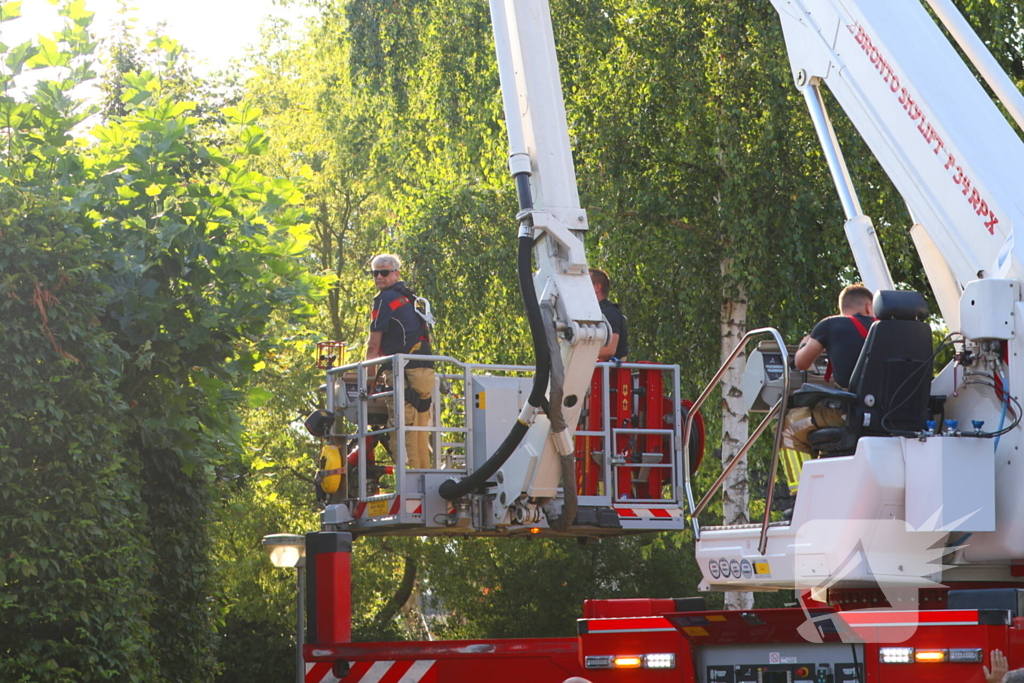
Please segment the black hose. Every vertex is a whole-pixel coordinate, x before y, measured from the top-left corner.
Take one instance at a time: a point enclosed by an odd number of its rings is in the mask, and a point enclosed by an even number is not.
[[[516,187],[519,206],[519,211],[525,211],[533,209],[532,191],[530,185],[530,175],[526,173],[519,173],[514,176],[514,180]]]
[[[528,399],[529,404],[538,408],[546,405],[546,393],[549,380],[551,360],[546,338],[541,312],[534,285],[532,262],[533,239],[532,234],[521,234],[518,240],[517,265],[519,285],[530,328],[536,368],[531,392]],[[453,500],[483,487],[486,483],[508,459],[518,446],[530,426],[518,419],[504,440],[492,456],[471,474],[459,481],[447,480],[439,486],[438,492],[445,500]],[[515,177],[520,209],[524,211],[532,208],[533,204],[529,184],[529,175],[520,174]]]

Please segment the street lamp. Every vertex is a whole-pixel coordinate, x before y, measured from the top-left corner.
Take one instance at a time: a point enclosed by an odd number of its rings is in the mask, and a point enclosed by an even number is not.
[[[262,541],[263,547],[274,567],[293,568],[297,569],[296,634],[296,653],[295,657],[296,671],[296,683],[304,683],[305,666],[302,652],[304,639],[304,579],[305,557],[305,539],[302,535],[292,534],[272,534],[263,537]]]

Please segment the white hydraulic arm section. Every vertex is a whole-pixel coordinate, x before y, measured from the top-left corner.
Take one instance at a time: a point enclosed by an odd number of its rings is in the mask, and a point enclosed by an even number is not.
[[[917,0],[771,0],[781,19],[794,80],[804,94],[847,216],[847,230],[861,276],[872,289],[892,286],[871,222],[862,213],[824,108],[820,85],[825,83],[904,199],[911,216],[911,232],[948,329],[962,332],[969,342],[991,354],[991,382],[1004,369],[1011,396],[1024,386],[1024,328],[1024,307],[1020,294],[1024,263],[1024,239],[1016,240],[1017,226],[1024,226],[1024,144],[998,104],[1024,129],[1024,99],[950,0],[926,0],[936,18]],[[1019,427],[983,447],[995,450],[995,531],[974,534],[958,555],[959,562],[1001,565],[1024,556],[1024,472],[1013,460],[1022,438]],[[947,395],[946,416],[965,422],[983,418],[993,429],[1004,424],[995,390],[971,386],[950,366],[934,381],[933,394]],[[976,70],[977,77],[944,33],[939,21]],[[1007,346],[1006,363],[997,358],[1001,342]],[[982,82],[996,95],[990,96]]]
[[[771,0],[781,18],[795,82],[803,90],[827,154],[832,141],[827,142],[818,116],[823,114],[818,84],[826,84],[905,200],[915,224],[915,238],[946,321],[952,325],[957,320],[958,290],[971,280],[987,277],[1020,278],[1021,246],[1015,245],[1014,228],[1021,223],[1021,188],[1024,181],[1024,145],[985,90],[918,0]],[[1021,97],[948,0],[928,0],[983,70],[1009,110],[1023,122]],[[850,220],[860,213],[841,155],[830,165]],[[868,285],[876,268],[861,266],[872,257],[868,248],[858,248],[858,240],[867,241],[862,230],[851,238],[858,264]]]
[[[607,331],[589,276],[583,241],[588,219],[579,202],[549,8],[547,0],[491,0],[490,4],[510,148],[509,169],[519,183],[528,175],[533,202],[520,213],[520,234],[531,234],[534,240],[535,286],[545,317],[545,324],[552,348],[551,398],[561,410],[561,420],[551,420],[538,414],[519,447],[498,471],[493,522],[507,525],[511,506],[540,504],[556,497],[561,470],[560,458],[574,453],[573,434],[598,355]],[[565,487],[575,487],[574,475]]]

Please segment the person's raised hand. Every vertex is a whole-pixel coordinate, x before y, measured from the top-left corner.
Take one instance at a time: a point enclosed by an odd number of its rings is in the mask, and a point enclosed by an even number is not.
[[[991,671],[987,667],[983,666],[983,671],[987,683],[1001,683],[1008,670],[1008,663],[1004,654],[998,649],[993,649],[990,655]]]

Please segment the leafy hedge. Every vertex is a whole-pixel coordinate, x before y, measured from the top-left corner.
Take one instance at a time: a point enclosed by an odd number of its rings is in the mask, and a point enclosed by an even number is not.
[[[157,39],[151,54],[128,60],[106,78],[117,104],[102,111],[82,98],[80,85],[95,79],[91,15],[80,0],[61,5],[66,24],[59,35],[4,49],[0,86],[9,92],[27,70],[47,69],[20,97],[0,97],[5,134],[0,160],[0,373],[5,379],[0,401],[0,681],[211,681],[216,673],[215,632],[220,615],[211,584],[209,533],[212,473],[217,463],[240,456],[237,407],[266,400],[266,392],[247,387],[278,341],[269,320],[293,321],[307,313],[317,281],[304,273],[298,259],[306,232],[300,194],[288,179],[269,178],[249,169],[267,145],[256,111],[202,107],[188,97],[198,88],[179,64],[180,51],[172,41]],[[0,22],[18,17],[20,3],[0,1]]]
[[[94,267],[94,245],[81,223],[59,200],[6,186],[0,190],[0,311],[0,375],[5,378],[0,400],[0,549],[0,679],[7,681],[60,680],[151,680],[153,634],[148,620],[155,598],[145,587],[151,570],[136,465],[126,459],[127,407],[117,391],[124,355],[99,323],[106,292]]]

